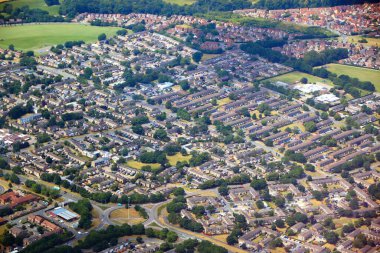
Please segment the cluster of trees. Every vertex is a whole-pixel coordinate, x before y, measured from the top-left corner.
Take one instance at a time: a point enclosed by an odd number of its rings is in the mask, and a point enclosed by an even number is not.
[[[360,155],[355,157],[350,161],[346,162],[340,166],[332,170],[334,171],[331,172],[335,173],[339,173],[343,171],[350,171],[360,167],[369,168],[371,163],[374,162],[374,157],[373,157],[369,155]]]
[[[380,198],[380,183],[376,183],[371,185],[370,186],[368,189],[369,194],[374,197],[374,198],[379,200]]]
[[[140,215],[142,217],[145,219],[148,219],[149,218],[148,214],[145,209],[146,208],[139,206],[141,205],[135,205],[134,209],[135,207],[135,209]]]
[[[48,6],[59,5],[60,4],[59,0],[44,0],[45,2]]]
[[[169,243],[173,243],[177,241],[178,237],[178,236],[175,232],[171,231],[170,231],[166,228],[165,228],[161,230],[156,230],[152,228],[146,228],[145,231],[145,235],[150,238],[157,238],[163,240],[164,240]]]
[[[338,76],[337,74],[333,73],[322,67],[323,68],[317,68],[312,71],[312,74],[322,78],[326,78],[332,81],[336,87],[337,88],[342,89],[346,92],[350,94],[355,98],[361,97],[360,96],[360,90],[357,89],[359,89],[366,90],[371,92],[375,92],[375,87],[373,83],[368,81],[359,81],[359,79],[350,77],[351,76],[345,75],[340,75]]]
[[[200,242],[194,239],[187,239],[181,243],[176,245],[175,250],[176,253],[187,253],[191,252],[208,253],[212,252],[213,253],[227,253],[228,251],[224,248],[220,246],[215,245],[208,241],[202,241]]]
[[[139,224],[131,226],[127,224],[123,224],[122,226],[117,226],[109,225],[106,229],[100,230],[92,230],[85,239],[79,242],[78,248],[83,249],[91,249],[96,252],[99,252],[111,246],[115,246],[118,242],[118,238],[123,236],[140,235],[145,235],[145,229],[143,225]]]
[[[268,81],[264,81],[263,84],[263,86],[267,88],[275,91],[285,95],[289,100],[290,100],[294,98],[298,98],[300,97],[300,93],[299,90],[294,89],[290,89],[280,86],[273,84],[272,83]]]
[[[235,223],[234,229],[232,230],[230,234],[226,239],[226,240],[229,245],[233,245],[237,243],[238,241],[238,237],[239,237],[243,235],[243,231],[247,230],[248,226],[245,216],[238,214],[234,213]]]
[[[376,3],[379,1],[373,0],[322,0],[324,1],[316,0],[309,1],[299,0],[295,0],[291,1],[287,0],[275,0],[277,1],[269,0],[259,0],[253,5],[256,7],[270,9],[280,9],[303,8],[310,8],[327,6],[350,5],[355,4],[371,3]]]
[[[197,0],[194,4],[181,6],[168,3],[162,0],[137,0],[123,1],[111,0],[107,1],[95,0],[91,1],[81,0],[66,0],[61,4],[60,13],[66,15],[73,17],[78,13],[82,13],[86,12],[93,13],[116,13],[127,14],[135,12],[136,13],[146,13],[163,15],[184,14],[191,15],[195,13],[206,13],[212,11],[231,11],[237,9],[243,9],[251,7],[252,5],[251,1],[247,0],[236,0],[232,1],[228,0],[215,0],[211,1],[203,0]]]
[[[214,188],[219,186],[236,185],[243,184],[251,182],[251,180],[249,176],[246,174],[242,173],[237,175],[236,175],[231,178],[227,179],[214,179],[206,181],[199,186],[200,189],[205,189]]]
[[[285,152],[284,159],[285,159],[289,161],[293,161],[301,163],[303,163],[303,164],[307,162],[307,160],[303,154],[302,153],[298,153],[290,150],[288,150]]]
[[[191,152],[192,157],[191,158],[189,162],[190,166],[195,167],[195,166],[199,166],[206,162],[210,160],[210,154],[207,152],[197,153],[199,152]]]
[[[181,210],[187,208],[186,200],[184,196],[185,194],[186,193],[182,190],[177,190],[175,193],[176,197],[167,205],[167,210],[169,214],[168,217],[168,221],[173,224],[178,224],[182,227],[188,230],[195,232],[202,232],[203,230],[203,226],[199,223],[193,220],[191,220],[186,217],[182,218],[180,214]]]
[[[73,202],[69,203],[69,207],[75,212],[81,215],[78,225],[79,228],[88,229],[91,227],[92,223],[92,214],[91,212],[93,208],[89,200],[87,199],[83,199],[76,202]]]
[[[54,234],[43,238],[39,240],[32,243],[22,250],[23,253],[30,253],[51,252],[57,252],[59,251],[55,251],[55,246],[59,245],[67,241],[73,237],[73,236],[72,232],[68,231],[60,234]],[[73,249],[71,250],[66,252],[79,252],[79,250],[78,249],[74,250]]]
[[[66,20],[61,16],[54,16],[50,15],[48,11],[43,10],[39,9],[32,9],[28,7],[30,6],[24,6],[20,8],[13,8],[13,5],[9,4],[5,4],[3,8],[3,9],[7,15],[6,18],[7,20],[12,19],[22,19],[24,23],[39,22],[63,22]]]
[[[68,112],[70,113],[66,113],[61,116],[62,120],[64,121],[79,120],[83,119],[83,114],[78,112]]]
[[[20,180],[18,176],[14,173],[5,173],[3,176],[5,180],[10,181],[12,183],[16,184],[20,184]]]
[[[144,124],[149,123],[149,118],[145,115],[135,116],[131,121],[132,127],[132,131],[137,134],[142,135],[146,134],[145,133],[144,128],[141,126]]]
[[[157,151],[159,150],[152,152],[146,152],[142,153],[139,159],[142,163],[158,163],[162,165],[163,167],[168,161],[168,160],[164,151]]]
[[[11,119],[18,119],[27,114],[33,112],[33,107],[32,103],[28,102],[26,105],[20,104],[19,104],[15,106],[9,110],[8,115]]]
[[[32,180],[26,180],[25,182],[25,186],[32,190],[34,192],[38,194],[41,194],[50,198],[54,199],[58,197],[59,195],[59,191],[60,190],[47,187],[45,185],[39,184],[36,182]]]

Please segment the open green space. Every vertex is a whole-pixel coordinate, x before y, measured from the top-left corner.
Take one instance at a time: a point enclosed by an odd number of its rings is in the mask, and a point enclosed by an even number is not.
[[[167,156],[167,158],[169,162],[170,165],[174,166],[178,163],[176,162],[185,162],[183,161],[189,162],[190,158],[191,160],[191,155],[184,156],[180,153],[178,153],[172,156]]]
[[[126,165],[132,168],[140,170],[142,167],[147,166],[151,166],[152,169],[156,169],[160,168],[161,165],[157,163],[143,163],[138,161],[132,160],[128,160],[130,161],[127,161]]]
[[[164,0],[164,2],[171,3],[171,4],[184,5],[190,5],[196,2],[196,0]]]
[[[48,47],[68,41],[81,40],[88,42],[92,42],[96,41],[99,34],[104,33],[108,36],[114,35],[120,28],[116,27],[101,27],[78,24],[71,24],[69,23],[65,24],[59,23],[61,24],[43,24],[21,25],[6,27],[0,27],[0,48],[7,48],[10,44],[14,45],[16,50],[22,50],[24,51],[42,49],[40,48]]]
[[[368,81],[372,82],[375,86],[377,91],[380,91],[380,70],[377,70],[365,68],[346,65],[338,64],[329,64],[325,66],[328,70],[339,75],[347,75],[354,78],[358,78],[361,81]]]
[[[359,44],[365,46],[371,46],[380,47],[380,38],[373,38],[365,37],[358,35],[356,36],[349,36],[345,38],[341,37],[338,38],[339,41],[345,41],[350,43]],[[364,42],[358,42],[364,39],[368,42],[362,43]]]
[[[47,11],[52,15],[58,15],[59,13],[59,5],[49,6],[46,4],[44,0],[13,0],[8,1],[0,1],[0,9],[2,9],[4,4],[7,3],[12,5],[13,7],[13,9],[19,8],[25,6],[29,6],[30,9],[39,9]]]
[[[290,72],[282,75],[280,75],[266,80],[273,81],[280,81],[292,84],[296,82],[301,80],[300,79],[304,77],[307,78],[309,83],[317,83],[317,82],[326,84],[331,85],[332,85],[332,82],[331,81],[327,79],[323,79],[319,77],[315,76],[309,74],[296,71],[292,71],[294,72]]]

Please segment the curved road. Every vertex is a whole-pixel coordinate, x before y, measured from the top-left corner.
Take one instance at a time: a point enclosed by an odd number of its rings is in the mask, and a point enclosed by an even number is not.
[[[159,226],[168,228],[173,231],[177,233],[181,238],[186,239],[190,238],[193,239],[197,239],[210,241],[216,245],[226,248],[229,252],[240,253],[244,253],[248,252],[244,250],[234,246],[229,245],[226,243],[209,236],[199,233],[192,232],[172,225],[168,221],[166,217],[163,217],[158,214],[158,209],[162,206],[168,203],[171,200],[167,200],[169,201],[162,202],[156,205],[151,209],[154,213],[154,222],[158,224]],[[151,215],[150,217],[147,221],[151,219]]]

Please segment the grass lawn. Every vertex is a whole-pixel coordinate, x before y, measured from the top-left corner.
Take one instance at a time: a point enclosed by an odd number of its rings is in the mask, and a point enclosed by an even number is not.
[[[350,223],[354,223],[354,221],[358,219],[354,218],[340,217],[342,218],[337,219],[333,219],[334,224],[335,222],[336,228],[340,228]]]
[[[225,98],[221,99],[217,101],[218,106],[222,106],[231,102],[233,101],[228,97]]]
[[[223,234],[219,235],[216,235],[212,237],[215,238],[217,240],[224,242],[226,242],[226,240],[229,235],[230,234]]]
[[[220,54],[203,54],[203,57],[202,55],[201,61],[203,61],[214,58],[220,56]]]
[[[110,219],[114,222],[119,224],[123,224],[127,223],[131,225],[133,225],[141,223],[145,221],[145,220],[142,216],[141,218],[140,214],[133,208],[128,209],[130,210],[123,208],[115,210],[110,214]]]
[[[380,38],[366,38],[362,36],[348,36],[347,40],[346,41],[350,43],[359,44],[363,45],[364,46],[375,46],[380,47]],[[363,43],[357,42],[362,39],[363,39],[363,38],[367,40],[367,43]],[[343,41],[343,38],[341,37],[339,37],[339,41]]]
[[[268,79],[270,81],[280,81],[285,82],[291,84],[296,83],[294,82],[300,81],[301,78],[305,77],[307,78],[309,83],[314,83],[318,82],[330,85],[332,85],[332,83],[330,80],[319,78],[321,77],[314,76],[309,74],[296,71],[295,71],[281,75]]]
[[[96,227],[100,225],[100,221],[99,214],[96,209],[94,209],[91,211],[92,217],[93,215],[92,223],[92,227]]]
[[[5,3],[12,4],[13,8],[13,9],[18,8],[25,6],[29,6],[32,9],[39,9],[47,11],[52,15],[59,15],[59,5],[49,6],[46,4],[44,0],[16,0],[2,1],[0,0],[0,9],[4,8],[3,7],[2,5]]]
[[[196,2],[196,0],[164,0],[164,2],[171,3],[171,4],[184,5],[190,5]]]
[[[5,224],[1,226],[0,227],[0,235],[4,234],[4,233],[7,229]]]
[[[191,155],[184,156],[180,153],[176,153],[178,154],[171,156],[167,156],[167,158],[169,162],[170,165],[174,166],[178,163],[176,162],[182,162],[187,161],[187,162],[191,159]]]
[[[156,169],[160,168],[161,165],[157,163],[144,163],[137,161],[133,160],[129,160],[126,164],[128,166],[135,169],[140,169],[145,166],[151,166],[152,169]]]
[[[11,44],[15,45],[16,50],[21,50],[26,51],[31,50],[35,50],[74,40],[82,40],[86,42],[92,42],[96,41],[99,34],[104,33],[108,36],[114,35],[120,28],[114,27],[99,27],[87,25],[75,24],[55,24],[21,25],[0,28],[0,48],[7,48]]]
[[[361,81],[368,81],[372,82],[375,86],[377,91],[380,91],[380,70],[369,69],[365,68],[346,65],[338,64],[328,64],[326,66],[328,70],[339,75],[349,75],[350,77],[357,78]]]

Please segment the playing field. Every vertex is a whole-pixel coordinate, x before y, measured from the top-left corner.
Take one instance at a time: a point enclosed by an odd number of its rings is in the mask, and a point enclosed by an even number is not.
[[[96,41],[99,34],[106,33],[108,37],[113,35],[121,28],[113,27],[101,27],[78,24],[56,24],[20,25],[8,27],[0,27],[0,48],[7,48],[10,44],[14,45],[16,50],[24,50],[22,51],[35,50],[66,42],[66,41],[81,40],[88,42],[92,42]]]
[[[375,86],[377,91],[380,91],[380,70],[377,70],[365,68],[351,66],[338,64],[330,64],[326,65],[328,70],[339,75],[343,75],[341,74],[347,75],[354,78],[358,78],[361,81],[368,81],[372,82]]]
[[[190,5],[196,2],[196,0],[164,0],[164,2],[175,4],[180,5]]]
[[[324,79],[323,79],[319,77],[304,73],[296,71],[295,71],[282,75],[278,76],[268,79],[270,81],[280,81],[285,82],[291,84],[296,83],[294,82],[300,81],[301,78],[305,77],[307,78],[309,83],[314,83],[318,82],[323,83],[330,85],[332,85],[332,83],[330,80]]]
[[[34,9],[39,9],[47,11],[52,15],[58,15],[59,13],[59,5],[49,6],[46,4],[44,0],[10,0],[8,1],[0,0],[0,9],[2,9],[4,3],[12,4],[13,8],[13,9],[18,8],[25,6],[29,6],[29,8]]]

